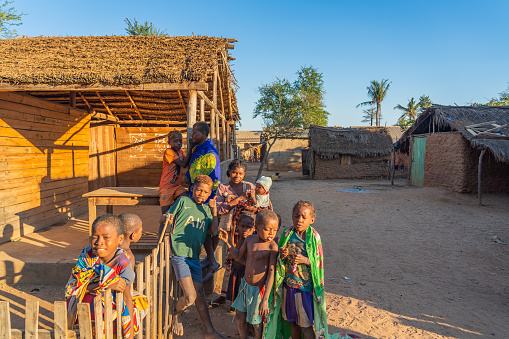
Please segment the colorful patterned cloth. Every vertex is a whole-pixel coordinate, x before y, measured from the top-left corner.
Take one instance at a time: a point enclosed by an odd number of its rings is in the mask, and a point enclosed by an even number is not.
[[[208,139],[203,143],[193,148],[188,171],[186,172],[186,176],[190,184],[189,189],[189,194],[192,198],[192,189],[195,179],[198,175],[207,175],[212,179],[213,183],[212,192],[207,201],[212,197],[216,195],[216,190],[220,184],[221,176],[219,155],[217,150],[210,139]]]
[[[73,269],[71,276],[66,286],[65,293],[65,297],[67,302],[68,316],[68,325],[70,329],[76,323],[77,317],[77,305],[81,302],[89,302],[93,308],[93,301],[95,297],[101,297],[103,306],[105,301],[104,296],[105,289],[117,283],[121,277],[120,272],[130,265],[124,250],[118,248],[115,258],[110,262],[110,266],[101,263],[99,258],[93,251],[90,245],[82,251],[77,264]],[[123,303],[121,316],[123,336],[126,338],[130,337],[131,319],[127,306]],[[137,300],[133,302],[135,308],[142,307],[134,312],[138,315],[147,309],[147,302],[145,296],[145,300]],[[100,288],[93,292],[87,292],[87,286],[92,283],[98,283]],[[135,318],[133,322],[135,333],[139,332],[138,322],[140,318]],[[116,309],[115,298],[115,294],[113,294],[113,309]]]

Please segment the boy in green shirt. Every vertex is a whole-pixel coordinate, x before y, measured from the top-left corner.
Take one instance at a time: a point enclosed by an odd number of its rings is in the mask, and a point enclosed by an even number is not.
[[[169,218],[170,232],[170,241],[172,257],[171,261],[177,278],[183,291],[184,295],[179,298],[173,320],[173,332],[178,336],[183,336],[183,327],[179,317],[182,311],[194,303],[205,328],[205,338],[222,338],[213,327],[206,302],[202,282],[202,272],[199,258],[201,247],[209,230],[211,234],[218,234],[217,211],[215,197],[209,201],[208,207],[205,203],[211,193],[213,183],[209,176],[200,175],[195,178],[192,197],[180,196],[164,216]]]

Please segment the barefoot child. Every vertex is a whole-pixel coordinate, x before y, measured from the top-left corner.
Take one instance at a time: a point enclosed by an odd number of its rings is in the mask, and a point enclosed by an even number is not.
[[[124,231],[124,240],[119,247],[125,251],[126,255],[130,262],[134,270],[135,266],[135,258],[130,248],[130,244],[138,242],[141,237],[142,233],[142,220],[138,215],[130,213],[125,213],[118,216],[122,222]]]
[[[178,300],[173,320],[173,332],[178,336],[183,336],[183,327],[179,319],[181,312],[194,303],[205,329],[205,338],[221,338],[214,328],[212,324],[208,310],[202,285],[202,272],[199,259],[200,251],[208,230],[213,234],[217,234],[218,225],[216,203],[215,198],[210,200],[209,205],[205,204],[212,190],[213,181],[207,175],[198,175],[194,181],[192,198],[184,196],[178,198],[176,202],[171,206],[166,215],[170,219],[169,223],[171,226],[170,230],[171,260],[177,278],[184,294]]]
[[[119,247],[124,237],[123,224],[116,215],[106,214],[97,218],[92,225],[92,234],[90,238],[90,244],[82,252],[66,286],[66,298],[68,309],[68,323],[71,327],[76,320],[78,302],[85,302],[90,304],[92,314],[94,314],[94,297],[103,297],[106,288],[110,288],[114,291],[123,292],[124,304],[114,306],[123,308],[121,321],[124,338],[132,338],[137,330],[137,319],[132,320],[131,315],[135,315],[131,295],[131,285],[135,278],[135,273],[124,251]]]
[[[274,268],[277,256],[278,246],[273,240],[277,232],[278,220],[277,215],[273,212],[269,210],[264,210],[257,213],[255,225],[258,234],[247,237],[239,252],[236,250],[228,240],[228,235],[226,231],[221,228],[220,239],[226,242],[235,260],[240,261],[245,261],[245,276],[241,283],[239,293],[232,306],[237,310],[236,315],[240,337],[243,339],[247,339],[247,323],[252,324],[255,330],[255,338],[260,339],[262,336],[262,324],[263,318],[269,313],[269,307],[268,302],[271,289],[274,282]]]
[[[284,230],[279,242],[280,252],[277,266],[272,307],[267,326],[264,330],[264,338],[303,338],[307,339],[324,338],[338,338],[337,334],[329,335],[327,325],[324,285],[323,256],[320,234],[310,225],[314,223],[316,216],[316,210],[313,204],[307,201],[300,201],[294,206],[292,215],[293,227],[289,227]]]

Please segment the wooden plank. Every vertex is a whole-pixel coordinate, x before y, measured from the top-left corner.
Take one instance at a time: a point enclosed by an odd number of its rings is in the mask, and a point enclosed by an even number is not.
[[[103,336],[104,332],[103,308],[101,297],[97,297],[95,298],[94,299],[94,307],[95,325],[94,323],[96,334],[96,339],[99,335]]]
[[[93,111],[90,117],[99,120],[104,120],[114,122],[119,122],[119,118],[115,116],[111,116],[107,114],[101,113],[94,111]]]
[[[204,99],[200,99],[200,121],[204,122],[205,120],[205,103]]]
[[[0,301],[0,338],[3,339],[11,339],[11,323],[9,306],[9,302],[5,301]]]
[[[152,280],[151,284],[152,290],[151,288],[152,298],[152,307],[151,307],[153,318],[152,316],[151,329],[151,336],[154,338],[158,338],[157,335],[158,311],[157,313],[158,299],[157,300],[158,285],[158,278],[159,270],[157,265],[158,247],[152,250],[151,258],[152,264],[152,277],[151,275]]]
[[[193,127],[196,122],[197,99],[197,92],[193,90],[192,89],[189,93],[189,100],[187,110],[187,134],[188,136],[192,135],[192,131]],[[191,144],[191,140],[192,139],[188,138],[187,143],[187,148],[190,149]]]
[[[122,319],[123,307],[123,292],[116,292],[116,296],[115,300],[116,308],[117,319],[116,324],[116,338],[123,338]],[[131,326],[133,326],[132,323]]]
[[[39,312],[39,300],[26,300],[25,323],[25,339],[38,339]]]
[[[165,262],[164,258],[165,252],[165,243],[161,242],[159,245],[159,259],[158,274],[159,278],[158,293],[158,304],[157,308],[158,320],[158,338],[162,338],[163,332],[163,304],[164,282],[164,270]]]
[[[73,115],[88,114],[88,112],[84,110],[73,108],[67,105],[63,105],[55,103],[45,100],[37,98],[32,96],[15,93],[11,91],[5,91],[1,89],[5,84],[0,84],[0,100],[10,101],[11,102],[24,105],[37,107],[41,107],[57,112]]]
[[[80,339],[93,339],[92,324],[91,313],[90,308],[90,304],[81,302],[77,306],[78,318],[80,335]]]
[[[149,83],[134,85],[113,85],[104,83],[86,84],[64,84],[60,85],[42,84],[16,84],[0,83],[0,91],[6,92],[17,91],[67,91],[71,90],[84,92],[91,91],[122,91],[126,90],[147,91],[163,91],[186,90],[190,90],[190,89],[207,91],[208,87],[207,82],[184,82],[180,83]]]
[[[159,197],[158,191],[158,187],[106,187],[90,192],[83,194],[83,197],[126,197],[130,198],[135,197]]]
[[[171,330],[171,322],[172,320],[170,310],[170,301],[173,296],[170,289],[171,270],[172,267],[170,259],[170,247],[169,236],[165,236],[164,240],[165,258],[164,257],[165,265],[165,286],[166,296],[165,301],[164,328],[164,338],[168,338],[169,331]]]
[[[111,289],[107,288],[104,293],[105,294],[104,303],[104,319],[105,335],[105,339],[113,339],[113,312],[112,308],[113,300],[112,293]]]
[[[143,285],[144,277],[144,263],[142,262],[138,264],[137,264],[135,268],[136,270],[136,275],[137,291],[139,295],[143,295],[144,293],[144,283]],[[143,339],[143,320],[139,318],[139,324],[138,322],[139,330],[139,331],[137,335],[137,339]]]
[[[152,297],[152,290],[151,283],[152,279],[151,274],[151,256],[149,255],[145,257],[145,264],[144,262],[145,268],[145,289],[146,293],[145,294],[148,299],[149,303],[149,308],[147,314],[145,318],[145,330],[146,328],[145,335],[146,339],[151,339],[151,333],[152,335],[151,327],[152,321],[153,305],[154,301]]]
[[[212,110],[214,110],[216,114],[217,114],[222,118],[224,118],[224,115],[217,109],[217,105],[212,101],[201,91],[197,91],[197,94],[200,98],[202,100],[210,106]]]
[[[67,333],[67,309],[65,301],[54,301],[54,339],[66,339]]]
[[[144,119],[139,110],[136,104],[133,99],[129,93],[130,92],[126,90],[125,92],[133,106],[139,118],[142,120]]]

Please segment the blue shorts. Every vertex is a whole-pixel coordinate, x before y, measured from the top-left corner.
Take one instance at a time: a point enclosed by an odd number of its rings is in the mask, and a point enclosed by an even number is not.
[[[189,258],[180,256],[172,256],[171,261],[178,281],[191,276],[194,282],[202,283],[202,272],[201,265],[199,260]]]

